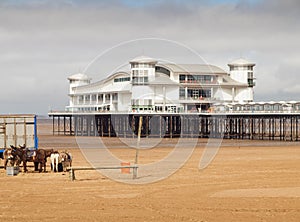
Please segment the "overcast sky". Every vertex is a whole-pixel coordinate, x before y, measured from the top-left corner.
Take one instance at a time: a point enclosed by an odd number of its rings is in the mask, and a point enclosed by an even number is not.
[[[173,1],[137,1],[131,0],[115,1],[43,0],[5,1],[1,0],[0,5],[0,68],[1,72],[0,101],[0,113],[32,113],[44,115],[48,113],[49,108],[63,110],[68,103],[68,84],[67,77],[80,71],[84,71],[95,80],[99,80],[108,74],[110,69],[123,65],[120,61],[138,54],[153,54],[149,48],[154,48],[158,54],[160,48],[162,54],[170,49],[172,44],[175,48],[182,48],[175,53],[184,52],[185,48],[192,50],[200,56],[205,62],[219,66],[228,72],[227,63],[235,59],[242,57],[256,63],[255,75],[257,79],[257,85],[255,89],[255,101],[282,100],[300,100],[300,1],[296,0],[219,0],[203,1],[199,0]],[[97,55],[105,53],[102,57],[88,68],[87,66]],[[145,38],[154,38],[150,45],[149,40],[131,41]],[[117,62],[113,61],[117,54],[123,58]],[[111,64],[115,63],[116,67]]]

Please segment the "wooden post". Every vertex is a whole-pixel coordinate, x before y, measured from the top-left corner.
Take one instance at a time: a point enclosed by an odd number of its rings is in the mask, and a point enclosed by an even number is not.
[[[27,144],[27,130],[26,123],[26,119],[24,116],[24,122],[23,120],[24,128],[23,126],[24,130],[24,134],[23,136],[24,140],[24,143],[22,144]]]
[[[69,126],[70,132],[69,130],[69,135],[72,135],[72,118],[73,117],[69,116]]]
[[[57,121],[58,119],[58,126],[57,124],[58,127],[57,132],[58,134],[56,135],[60,135],[60,117],[59,115]]]
[[[133,170],[133,179],[136,179],[137,177],[137,167],[134,167]]]
[[[108,116],[108,137],[111,137],[111,116]]]
[[[295,135],[296,136],[295,140],[298,141],[298,116],[296,116],[295,122],[296,120],[295,125],[296,128],[294,129],[296,130]]]
[[[70,172],[69,176],[70,174],[70,180],[73,181],[75,180],[75,172],[71,167]]]
[[[139,119],[138,135],[137,141],[137,145],[135,159],[135,164],[138,164],[138,159],[140,144],[141,132],[143,120],[143,116],[140,116]]]
[[[6,118],[4,118],[3,128],[4,134],[4,148],[7,148],[7,140],[6,125]]]
[[[13,136],[14,140],[14,144],[16,148],[17,145],[17,126],[16,117],[14,117],[14,134]]]
[[[55,134],[55,117],[53,114],[52,119],[52,127],[53,137]]]
[[[66,116],[64,116],[63,119],[63,127],[64,135],[66,135]]]

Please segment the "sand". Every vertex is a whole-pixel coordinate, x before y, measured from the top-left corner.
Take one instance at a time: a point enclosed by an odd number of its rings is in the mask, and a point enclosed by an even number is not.
[[[224,140],[216,156],[209,166],[201,171],[197,168],[207,140],[199,140],[195,149],[188,161],[174,174],[158,182],[141,185],[133,185],[117,182],[103,175],[97,171],[76,171],[76,181],[69,181],[69,173],[51,173],[48,160],[48,173],[35,173],[31,167],[28,173],[21,173],[16,176],[7,176],[4,169],[0,169],[1,196],[0,201],[0,221],[300,221],[300,144],[293,142],[247,141]],[[90,166],[82,154],[74,137],[66,136],[52,136],[50,125],[39,123],[39,138],[40,148],[52,148],[60,150],[68,149],[74,156],[73,166]],[[163,139],[156,148],[140,150],[139,160],[141,164],[150,163],[166,157],[173,149],[178,140],[174,139]],[[133,162],[135,157],[135,149],[128,149],[118,138],[105,138],[103,141],[114,155],[125,161]],[[121,177],[127,175],[123,175],[117,170]]]

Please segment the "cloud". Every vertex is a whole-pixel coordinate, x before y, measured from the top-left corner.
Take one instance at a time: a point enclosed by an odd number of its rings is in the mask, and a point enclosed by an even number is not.
[[[217,65],[226,70],[228,62],[241,56],[257,63],[256,68],[257,86],[255,90],[255,97],[260,100],[276,100],[275,95],[282,95],[297,101],[299,64],[300,58],[300,31],[297,27],[300,15],[300,2],[295,0],[279,1],[281,0],[269,1],[258,0],[254,1],[223,0],[201,1],[154,1],[150,4],[147,0],[136,4],[132,1],[70,1],[30,1],[0,1],[0,66],[2,83],[0,101],[3,112],[16,112],[16,109],[25,112],[46,114],[50,105],[63,109],[68,100],[67,96],[68,90],[66,77],[81,70],[97,55],[107,49],[121,42],[138,38],[149,37],[155,37],[173,40],[188,46],[196,51],[208,62]],[[96,66],[89,74],[96,78],[106,72],[104,67]],[[21,105],[11,105],[13,101],[23,101]],[[123,53],[126,58],[126,49]]]

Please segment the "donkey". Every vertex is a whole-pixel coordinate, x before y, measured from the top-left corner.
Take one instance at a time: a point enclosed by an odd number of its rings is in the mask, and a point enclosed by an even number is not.
[[[11,145],[12,146],[10,146],[12,150],[11,149],[11,154],[16,158],[18,159],[18,163],[19,165],[22,161],[23,163],[24,172],[27,172],[27,168],[26,164],[27,160],[27,155],[25,150],[15,147]]]
[[[58,166],[61,161],[59,152],[58,151],[54,151],[53,154],[52,152],[50,157],[51,163],[51,168],[53,172],[58,172]]]
[[[42,168],[44,168],[44,172],[46,172],[46,166],[47,158],[50,157],[51,153],[55,151],[52,149],[39,149],[32,152],[27,149],[25,143],[23,146],[19,146],[20,149],[25,150],[25,151],[27,155],[27,162],[34,162],[35,170],[36,171],[42,172]]]
[[[37,163],[36,164],[40,163],[40,171],[41,173],[41,169],[42,165],[44,168],[44,172],[46,172],[46,166],[47,158],[51,156],[51,154],[55,151],[52,149],[38,149],[36,154],[40,157],[38,158],[33,159],[33,162]],[[42,159],[43,157],[44,159],[44,160]]]
[[[5,170],[7,165],[13,166],[15,161],[14,162],[15,157],[12,154],[12,148],[6,148],[3,153],[4,164],[4,168]]]
[[[49,150],[45,150],[41,149],[33,151],[33,153],[32,155],[28,155],[28,153],[32,151],[30,151],[24,146],[20,146],[19,148],[12,146],[11,145],[12,150],[12,154],[19,157],[21,161],[19,162],[23,162],[24,172],[27,172],[27,162],[34,162],[36,168],[38,168],[38,165],[40,165],[39,169],[39,172],[42,172],[43,170],[42,168],[44,167],[44,172],[46,172],[46,165],[47,157],[51,155],[51,152],[53,152],[53,149]]]
[[[62,151],[60,154],[61,161],[63,166],[62,166],[64,171],[66,171],[67,167],[72,167],[72,154],[70,152],[66,151]]]

